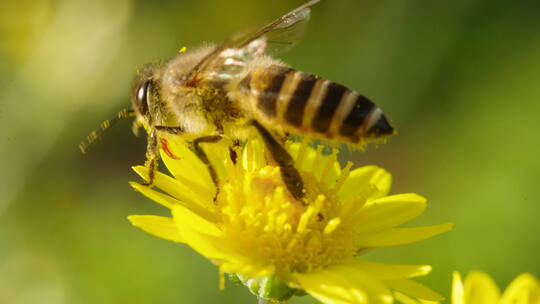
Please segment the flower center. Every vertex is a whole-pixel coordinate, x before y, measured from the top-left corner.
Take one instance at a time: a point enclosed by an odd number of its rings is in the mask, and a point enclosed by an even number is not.
[[[268,265],[274,265],[277,273],[305,272],[331,264],[354,254],[353,233],[353,226],[340,218],[341,204],[338,199],[337,191],[318,179],[314,172],[300,172],[306,192],[303,200],[296,200],[288,191],[282,180],[279,167],[268,165],[248,171],[241,165],[228,164],[229,179],[222,181],[221,191],[217,199],[217,207],[223,215],[221,227],[228,239],[235,240],[233,246],[251,260]],[[329,162],[336,159],[329,158]]]

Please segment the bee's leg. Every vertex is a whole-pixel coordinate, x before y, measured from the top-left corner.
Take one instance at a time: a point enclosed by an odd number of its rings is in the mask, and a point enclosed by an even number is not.
[[[288,139],[289,141],[290,135],[288,132],[286,132],[280,136],[281,143],[284,144],[287,142]]]
[[[248,123],[256,128],[264,140],[266,146],[273,158],[278,164],[280,168],[283,181],[292,195],[297,199],[301,199],[304,195],[303,183],[300,175],[297,169],[295,168],[293,159],[281,144],[272,136],[270,132],[263,127],[257,120],[252,120]]]
[[[149,168],[149,172],[148,181],[142,184],[146,186],[150,186],[153,184],[155,176],[155,172],[157,168],[158,161],[160,157],[159,154],[159,148],[157,140],[157,137],[155,133],[155,129],[151,129],[153,130],[149,133],[147,142],[146,161],[145,166]]]
[[[239,149],[241,145],[239,140],[234,138],[233,143],[230,147],[229,145],[229,156],[232,162],[236,165],[238,156],[237,150]]]
[[[192,143],[193,150],[196,155],[207,167],[211,177],[216,187],[216,193],[214,197],[214,201],[215,201],[219,192],[218,178],[217,173],[215,169],[210,162],[204,150],[200,147],[200,143],[216,143],[222,139],[222,135],[215,135],[211,136],[206,136],[195,139]]]
[[[183,128],[181,127],[160,126],[154,126],[155,129],[161,132],[177,135],[183,134],[184,132]],[[173,154],[169,148],[168,142],[165,138],[161,138],[160,141],[162,150],[167,154],[170,158],[178,160],[179,158],[175,155]]]
[[[159,131],[177,135],[185,133],[182,127],[178,127],[160,126],[155,126],[154,128]]]

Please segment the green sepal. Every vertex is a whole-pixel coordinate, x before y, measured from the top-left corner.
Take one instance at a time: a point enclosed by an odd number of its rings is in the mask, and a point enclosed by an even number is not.
[[[242,285],[243,285],[242,281],[240,279],[237,274],[233,273],[226,273],[227,277],[233,284]]]
[[[236,278],[240,280],[240,282],[248,288],[250,292],[258,297],[274,301],[280,302],[288,300],[295,295],[305,295],[304,291],[294,288],[289,287],[286,283],[275,276],[271,276],[259,278],[248,278],[240,274],[236,274]]]

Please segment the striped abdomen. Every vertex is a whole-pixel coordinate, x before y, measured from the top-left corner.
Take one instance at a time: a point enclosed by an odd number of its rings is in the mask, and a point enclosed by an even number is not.
[[[394,130],[380,109],[367,98],[337,83],[327,80],[283,66],[274,65],[264,69],[260,68],[247,75],[239,84],[240,88],[255,105],[256,110],[268,120],[280,124],[286,130],[293,133],[307,134],[330,139],[336,139],[356,143],[364,139],[372,139],[393,134]]]

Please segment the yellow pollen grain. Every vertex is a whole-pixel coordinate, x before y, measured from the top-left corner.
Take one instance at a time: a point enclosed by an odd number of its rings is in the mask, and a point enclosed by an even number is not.
[[[182,53],[186,52],[187,49],[186,46],[184,46],[177,52]]]
[[[350,172],[350,168],[352,167],[353,163],[349,161],[345,167],[342,171],[339,177],[333,190],[335,191],[333,192],[339,192],[339,190],[345,181],[349,176]]]
[[[169,70],[169,72],[171,75],[174,74],[174,70],[170,69],[172,70]]]
[[[332,233],[340,224],[341,223],[341,219],[338,217],[331,219],[327,224],[323,232],[323,233],[327,235]]]

